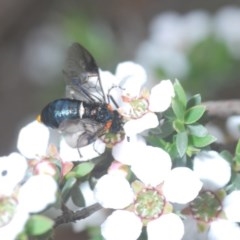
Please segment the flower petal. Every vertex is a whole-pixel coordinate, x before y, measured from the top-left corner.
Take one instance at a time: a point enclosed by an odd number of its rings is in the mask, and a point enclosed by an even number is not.
[[[148,240],[160,240],[158,239],[165,240],[180,240],[182,237],[184,233],[184,226],[182,221],[178,215],[171,213],[163,215],[159,218],[148,223],[147,228],[147,230]]]
[[[3,195],[11,195],[13,190],[20,181],[24,178],[27,168],[27,162],[25,158],[21,155],[18,153],[13,152],[15,153],[12,153],[8,156],[0,157],[0,196]]]
[[[151,128],[154,128],[158,126],[159,122],[157,117],[156,114],[149,112],[137,119],[132,119],[125,123],[124,126],[124,130],[127,135],[132,135],[140,133]]]
[[[224,212],[226,215],[228,220],[232,221],[233,222],[240,222],[240,191],[238,190],[232,192],[224,198],[223,203]]]
[[[203,151],[196,155],[193,161],[193,169],[202,181],[204,184],[204,188],[208,189],[209,190],[216,190],[223,187],[229,182],[231,175],[231,168],[229,163],[218,153],[214,151]],[[216,170],[217,167],[217,172]]]
[[[132,212],[121,210],[117,210],[112,213],[101,226],[101,232],[105,240],[136,240],[140,236],[142,228],[142,224],[140,219]]]
[[[121,209],[126,207],[132,203],[134,199],[134,194],[132,189],[131,188],[129,183],[122,175],[118,174],[106,174],[99,179],[94,189],[94,192],[96,200],[105,208]]]
[[[34,158],[37,156],[42,156],[46,154],[49,138],[49,131],[47,127],[37,121],[33,121],[24,127],[20,130],[17,143],[17,147],[21,154],[28,158]]]
[[[115,159],[116,160],[124,164],[131,165],[134,158],[136,158],[136,154],[139,148],[144,147],[146,144],[144,138],[140,136],[134,135],[136,136],[125,137],[125,139],[121,142],[115,145],[112,149],[112,154]]]
[[[9,240],[17,239],[17,235],[24,230],[25,223],[26,223],[29,217],[29,213],[23,209],[18,207],[16,212],[13,218],[7,225],[0,227],[0,239]]]
[[[18,195],[19,204],[30,212],[32,213],[34,212],[38,212],[44,210],[48,205],[49,204],[53,203],[56,199],[56,195],[57,187],[56,181],[50,176],[41,174],[42,175],[37,175],[30,177],[27,181],[20,189],[19,196]]]
[[[191,169],[184,167],[178,167],[173,169],[172,170],[170,174],[169,174],[165,180],[163,187],[163,192],[168,201],[183,204],[187,203],[193,200],[198,194],[202,187],[202,183],[197,176]]]
[[[139,148],[135,154],[135,157],[131,166],[131,168],[134,173],[141,181],[147,185],[156,186],[163,182],[163,181],[169,173],[171,169],[172,164],[171,159],[168,153],[160,148],[149,146]]]
[[[122,94],[125,96],[131,97],[135,97],[139,96],[140,90],[142,86],[146,81],[147,79],[147,75],[144,68],[140,65],[133,62],[127,61],[129,62],[125,62],[118,64],[116,71],[116,77],[121,81],[120,84],[121,88],[124,89]]]
[[[64,139],[62,139],[60,143],[60,155],[63,160],[63,162],[80,161],[88,161],[88,160],[96,157],[103,153],[105,150],[105,143],[98,139],[93,143],[79,149],[79,152],[77,148],[73,148],[68,145]],[[81,153],[82,156],[80,156]]]
[[[239,240],[240,238],[240,227],[235,223],[225,220],[218,220],[213,222],[212,222],[209,230],[208,239],[211,240],[224,240],[228,239],[235,240]]]
[[[169,80],[162,80],[161,82],[152,88],[151,93],[149,99],[149,110],[155,112],[162,112],[166,110],[170,107],[172,98],[175,95],[173,86],[171,81]]]

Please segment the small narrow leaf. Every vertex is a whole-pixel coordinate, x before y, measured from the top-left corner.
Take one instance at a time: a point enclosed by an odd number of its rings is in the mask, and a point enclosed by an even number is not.
[[[85,176],[90,173],[93,169],[95,165],[93,163],[89,162],[83,162],[85,163],[81,163],[76,166],[72,171],[76,173],[75,177],[76,176],[78,178],[84,177]]]
[[[191,135],[190,137],[190,141],[193,146],[200,148],[204,147],[209,145],[215,141],[216,141],[216,138],[213,136],[209,134],[203,137],[199,137]]]
[[[192,107],[187,110],[185,114],[185,124],[192,124],[196,122],[201,118],[205,111],[206,107],[202,105],[198,105],[193,107]]]
[[[85,205],[85,200],[83,196],[82,192],[80,188],[81,187],[76,184],[73,188],[71,192],[71,198],[74,204],[79,207],[84,207]]]
[[[200,105],[201,103],[201,95],[199,94],[197,94],[193,96],[188,100],[187,104],[187,108],[189,108],[193,107],[197,105]]]
[[[182,120],[183,122],[184,118],[185,110],[186,110],[184,106],[177,98],[173,98],[172,101],[172,108],[175,115],[177,119]]]
[[[187,132],[180,132],[182,133],[178,133],[176,136],[176,142],[177,150],[179,154],[180,157],[183,157],[187,149],[188,145],[188,137]]]
[[[207,127],[206,129],[203,125],[197,124],[193,125],[188,125],[187,127],[189,131],[190,134],[195,136],[202,137],[206,136],[208,133]]]
[[[71,177],[69,178],[68,178],[64,185],[62,189],[62,201],[65,203],[69,198],[71,194],[71,191],[75,184],[76,184],[77,180],[75,177]]]
[[[38,236],[43,234],[51,230],[54,224],[54,221],[51,219],[45,216],[39,215],[35,215],[31,216],[26,225],[26,231],[29,235],[34,236]]]
[[[187,102],[187,98],[185,92],[180,83],[178,80],[175,80],[174,87],[175,93],[180,102],[182,103],[184,107],[186,106]]]
[[[239,139],[235,150],[235,154],[236,156],[240,156],[240,139]]]
[[[173,127],[176,131],[177,132],[181,132],[185,131],[185,126],[183,122],[179,120],[175,120],[173,123]]]

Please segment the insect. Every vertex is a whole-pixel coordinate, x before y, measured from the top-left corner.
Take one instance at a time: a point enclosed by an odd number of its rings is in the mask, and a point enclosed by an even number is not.
[[[95,60],[89,52],[82,46],[78,43],[74,43],[69,49],[65,67],[63,71],[66,83],[66,98],[54,100],[44,107],[41,113],[38,117],[38,120],[47,126],[59,130],[63,135],[68,145],[74,148],[80,148],[94,142],[97,138],[102,136],[107,133],[118,134],[122,129],[122,117],[117,110],[113,110],[110,104],[111,96],[106,97],[104,93],[99,73],[98,67]]]

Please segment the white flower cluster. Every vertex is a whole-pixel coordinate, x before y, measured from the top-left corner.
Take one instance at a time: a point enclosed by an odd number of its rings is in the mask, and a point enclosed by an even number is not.
[[[148,70],[149,74],[153,74],[153,72],[160,67],[164,70],[167,76],[172,77],[178,76],[179,79],[184,79],[190,68],[190,63],[187,54],[193,46],[210,36],[214,36],[221,41],[225,42],[229,50],[233,57],[239,59],[240,57],[240,50],[239,46],[240,42],[240,30],[238,24],[240,21],[240,9],[236,7],[226,7],[221,9],[213,16],[206,11],[200,10],[193,11],[182,16],[180,14],[173,12],[167,12],[159,15],[152,20],[150,27],[150,35],[148,39],[141,44],[137,52],[136,61],[143,65]]]
[[[126,62],[118,65],[115,76],[109,72],[100,71],[102,84],[106,94],[110,93],[118,105],[118,110],[124,119],[124,135],[111,145],[114,160],[108,169],[108,173],[102,176],[97,182],[94,189],[95,199],[105,208],[110,208],[115,211],[101,224],[101,233],[106,240],[116,240],[120,239],[135,240],[141,235],[142,229],[146,229],[148,240],[163,239],[167,240],[194,239],[204,237],[209,240],[234,239],[240,239],[240,229],[237,224],[240,220],[240,212],[239,205],[240,191],[234,191],[227,195],[222,194],[222,190],[231,179],[231,165],[215,151],[201,151],[193,160],[193,170],[186,167],[173,167],[173,160],[168,152],[160,148],[147,145],[143,133],[159,125],[158,113],[166,111],[171,105],[171,101],[175,94],[173,85],[170,80],[163,80],[148,92],[143,86],[147,79],[145,71],[141,66],[131,62]],[[17,234],[21,232],[30,214],[41,211],[56,200],[57,185],[53,177],[55,173],[54,168],[44,162],[37,175],[28,176],[28,159],[40,159],[48,154],[49,142],[49,129],[35,120],[20,131],[17,145],[21,154],[13,153],[7,157],[0,158],[1,177],[0,182],[0,203],[7,208],[6,215],[0,217],[7,222],[0,227],[0,239],[14,239]],[[96,142],[80,149],[82,156],[81,158],[77,149],[70,148],[62,138],[59,147],[59,158],[66,163],[70,161],[84,161],[92,159],[102,153],[109,144],[102,135]],[[204,230],[204,234],[199,233],[200,226]],[[189,216],[183,219],[180,214]],[[178,213],[180,208],[181,214]]]
[[[56,199],[57,185],[52,176],[45,174],[30,175],[27,157],[28,159],[36,156],[34,153],[42,154],[45,143],[41,141],[41,138],[31,138],[31,142],[27,137],[26,134],[33,129],[40,132],[45,137],[48,133],[44,126],[35,124],[37,123],[31,123],[30,126],[24,127],[19,134],[18,145],[19,150],[22,154],[15,152],[7,156],[0,157],[0,198],[1,212],[0,217],[1,221],[0,230],[0,239],[9,240],[17,239],[15,238],[20,232],[24,230],[24,227],[31,214],[40,212],[46,208],[49,204],[54,203]],[[22,146],[26,140],[29,143],[28,148],[27,152]]]

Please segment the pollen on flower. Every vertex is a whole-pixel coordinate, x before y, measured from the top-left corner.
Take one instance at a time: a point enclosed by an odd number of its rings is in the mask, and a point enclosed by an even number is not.
[[[112,132],[108,131],[100,138],[107,146],[107,147],[111,148],[112,147],[116,144],[120,142],[124,139],[125,135],[126,134],[122,131],[119,132],[115,134],[116,133],[110,133]]]
[[[210,191],[204,191],[199,194],[199,195],[195,200],[190,203],[190,210],[194,218],[198,221],[208,223],[218,218],[219,216],[222,212],[223,208],[221,202],[221,201],[215,193]]]
[[[164,196],[158,191],[154,188],[144,188],[137,194],[136,199],[134,205],[135,213],[143,220],[152,220],[158,218],[164,211],[164,209],[166,201]]]
[[[0,198],[0,227],[2,227],[6,225],[11,221],[14,216],[16,210],[17,204],[17,200],[15,198],[11,197],[4,197]]]

